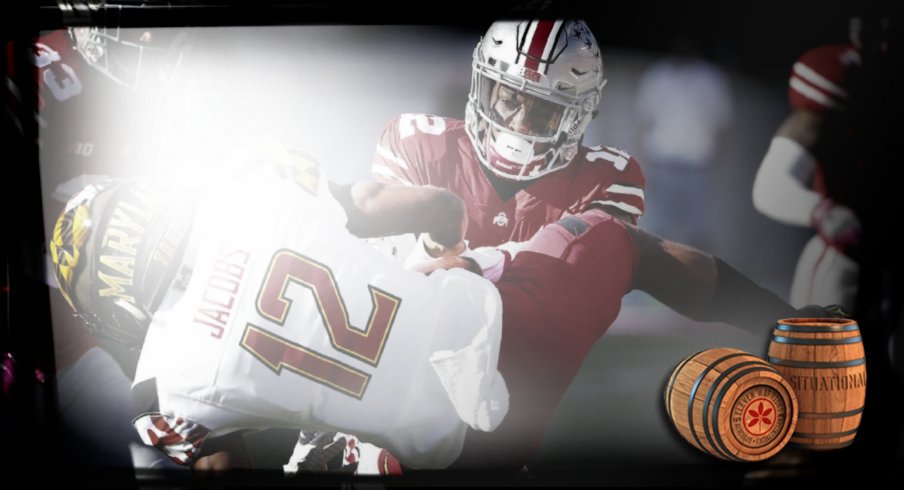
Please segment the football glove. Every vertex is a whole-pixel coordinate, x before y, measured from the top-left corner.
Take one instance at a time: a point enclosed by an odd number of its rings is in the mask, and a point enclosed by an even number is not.
[[[344,455],[347,445],[346,437],[335,432],[321,432],[301,431],[294,451],[288,464],[284,465],[284,472],[288,477],[298,473],[313,472],[321,473],[328,472],[353,474],[357,469],[357,463],[345,464]]]
[[[385,476],[402,474],[401,466],[397,459],[387,450],[371,444],[362,442],[354,435],[335,432],[306,432],[302,431],[292,456],[288,464],[284,465],[284,471],[287,476],[291,476],[306,472],[333,473]]]
[[[859,220],[853,211],[849,208],[839,204],[828,198],[824,198],[814,209],[811,216],[811,221],[818,234],[829,244],[849,256],[855,255],[858,246],[861,229]]]

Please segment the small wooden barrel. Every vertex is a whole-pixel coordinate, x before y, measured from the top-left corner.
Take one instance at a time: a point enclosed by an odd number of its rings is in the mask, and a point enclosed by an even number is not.
[[[768,361],[782,373],[794,390],[799,404],[799,421],[791,442],[809,449],[826,450],[844,447],[852,443],[858,430],[865,401],[866,387],[866,372],[865,355],[858,325],[854,320],[834,319],[784,319],[778,321],[768,351]]]
[[[761,461],[774,455],[784,447],[792,436],[797,419],[797,402],[793,390],[778,371],[763,360],[740,350],[729,348],[714,348],[699,352],[684,359],[674,368],[666,385],[664,394],[667,413],[679,433],[695,447],[718,458],[734,461]]]

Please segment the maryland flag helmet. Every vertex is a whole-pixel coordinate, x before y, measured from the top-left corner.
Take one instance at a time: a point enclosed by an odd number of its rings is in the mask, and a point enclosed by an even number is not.
[[[96,336],[119,341],[133,348],[140,348],[153,314],[173,280],[180,266],[190,227],[190,213],[171,196],[138,181],[122,180],[87,186],[71,198],[54,226],[50,249],[54,272],[63,296]]]

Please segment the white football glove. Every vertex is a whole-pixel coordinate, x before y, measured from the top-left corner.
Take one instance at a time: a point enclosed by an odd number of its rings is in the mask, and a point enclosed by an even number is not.
[[[360,442],[355,435],[338,432],[300,432],[299,438],[288,464],[283,466],[285,475],[290,476],[305,472],[323,472],[362,475],[376,475],[381,476],[402,474],[401,466],[397,459],[387,450],[369,443]]]
[[[836,203],[828,198],[824,198],[814,209],[812,213],[812,223],[817,232],[821,236],[831,245],[849,255],[853,253],[859,243],[861,228],[859,220],[856,215],[850,208]]]
[[[282,467],[286,476],[293,476],[298,473],[315,472],[319,473],[328,472],[354,474],[357,468],[357,463],[346,465],[343,456],[347,446],[347,440],[342,433],[330,432],[323,432],[301,431],[292,455],[288,463]]]

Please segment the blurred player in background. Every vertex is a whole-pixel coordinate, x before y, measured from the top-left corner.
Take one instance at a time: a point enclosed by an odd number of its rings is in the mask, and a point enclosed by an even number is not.
[[[865,123],[864,98],[875,82],[874,77],[886,51],[890,18],[853,17],[850,21],[850,43],[819,46],[804,53],[794,65],[789,82],[789,100],[793,111],[778,128],[757,174],[753,190],[754,205],[762,213],[782,223],[812,228],[815,233],[803,250],[794,273],[790,301],[793,305],[837,303],[853,312],[856,299],[858,280],[858,250],[861,232],[861,211],[863,200],[872,194],[864,185],[868,171],[864,162]]]
[[[717,249],[720,232],[714,225],[719,207],[714,205],[713,190],[717,188],[719,169],[726,156],[727,141],[734,116],[732,92],[728,77],[720,66],[705,59],[698,43],[691,35],[683,34],[671,39],[669,52],[645,70],[639,81],[635,101],[638,124],[638,150],[642,151],[650,201],[644,219],[644,227],[649,231],[695,247],[713,251]]]
[[[870,383],[863,420],[852,450],[835,458],[876,466],[882,471],[900,464],[904,442],[904,427],[897,412],[884,396],[904,390],[904,372],[901,361],[902,316],[901,293],[902,265],[893,223],[901,200],[897,187],[901,177],[897,120],[901,110],[900,3],[876,2],[855,6],[849,21],[849,43],[824,45],[806,51],[793,66],[789,86],[789,100],[793,111],[777,130],[759,169],[753,190],[754,204],[764,214],[783,223],[811,228],[815,233],[803,249],[794,274],[791,293],[792,305],[811,301],[840,303],[855,313],[862,330]]]

